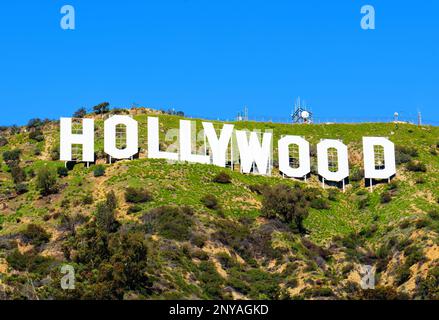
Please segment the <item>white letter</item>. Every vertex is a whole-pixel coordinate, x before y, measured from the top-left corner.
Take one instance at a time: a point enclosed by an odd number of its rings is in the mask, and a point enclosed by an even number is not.
[[[310,146],[308,141],[299,136],[286,136],[278,141],[279,157],[279,170],[286,175],[290,177],[301,178],[307,175],[310,171]],[[292,168],[290,165],[290,157],[289,146],[293,144],[297,145],[299,149],[299,168]]]
[[[191,121],[187,120],[180,120],[180,160],[183,161],[193,162],[194,163],[209,164],[210,160],[210,157],[206,155],[202,155],[192,154],[192,126]]]
[[[202,122],[205,134],[212,151],[213,160],[213,164],[220,167],[226,167],[226,154],[229,144],[231,137],[232,137],[234,125],[226,124],[223,127],[220,134],[220,138],[218,139],[217,135],[214,128],[213,124],[208,122]]]
[[[391,141],[385,138],[381,137],[363,137],[363,149],[364,159],[365,179],[386,179],[391,177],[396,174],[395,146]],[[381,146],[384,152],[383,156],[384,164],[385,165],[384,169],[376,169],[375,165],[376,161],[375,146]]]
[[[160,159],[177,160],[179,156],[178,153],[166,152],[160,151],[159,142],[159,121],[157,117],[148,117],[148,158],[156,159]]]
[[[138,124],[135,120],[128,116],[116,115],[111,117],[104,122],[104,151],[113,158],[118,159],[128,159],[134,155],[138,152]],[[117,148],[116,143],[116,127],[119,125],[124,125],[126,128],[126,147],[122,149]]]
[[[61,9],[60,13],[66,15],[62,17],[60,24],[62,29],[67,30],[74,30],[75,28],[75,10],[73,6],[69,5],[64,5]]]
[[[72,144],[79,144],[83,145],[83,150],[82,161],[87,162],[94,162],[94,119],[82,119],[82,134],[72,134],[72,118],[60,118],[60,161],[72,161]]]
[[[241,162],[241,169],[243,173],[250,173],[252,168],[253,163],[256,163],[258,171],[260,174],[264,175],[268,174],[268,168],[269,162],[271,158],[271,145],[272,133],[264,133],[263,138],[262,147],[261,145],[256,132],[250,132],[250,143],[248,140],[246,131],[236,131],[237,142],[239,150]]]
[[[366,5],[361,8],[361,13],[366,15],[362,18],[361,23],[361,25],[362,29],[366,30],[370,29],[374,30],[375,28],[375,10],[373,6],[369,5]]]
[[[336,140],[331,140],[323,140],[317,145],[318,159],[318,171],[321,176],[325,179],[329,181],[333,181],[338,182],[344,179],[349,176],[349,170],[348,153],[347,146],[340,141]],[[332,159],[337,162],[338,170],[335,172],[330,171],[329,166],[328,149],[333,148],[337,150],[337,159]]]

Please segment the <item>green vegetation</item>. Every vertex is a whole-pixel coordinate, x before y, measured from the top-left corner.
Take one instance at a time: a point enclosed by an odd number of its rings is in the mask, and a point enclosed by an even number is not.
[[[32,119],[26,128],[10,127],[0,129],[0,270],[0,286],[4,285],[6,297],[13,299],[342,299],[438,299],[439,160],[437,156],[439,128],[388,124],[346,124],[298,125],[246,122],[235,123],[237,129],[272,129],[275,141],[283,134],[301,135],[311,142],[313,174],[305,182],[282,178],[276,168],[271,177],[240,174],[238,168],[234,170],[205,165],[178,163],[171,164],[166,161],[145,159],[145,145],[141,145],[141,159],[103,165],[103,114],[131,113],[139,123],[140,142],[147,140],[146,121],[153,111],[112,109],[104,103],[87,117],[95,117],[97,165],[88,168],[83,164],[67,165],[55,160],[59,158],[58,123]],[[388,136],[397,146],[398,174],[390,184],[375,180],[372,191],[364,184],[361,152],[361,136]],[[322,138],[342,139],[349,147],[351,174],[345,192],[334,186],[323,187],[316,174],[315,144]],[[377,289],[364,291],[351,279],[357,279],[362,265],[374,265],[377,271]],[[163,149],[175,143],[176,139],[165,138],[166,131],[177,127],[182,114],[160,114],[160,139]],[[64,291],[59,288],[60,268],[64,264],[74,265],[77,277],[75,291]],[[77,117],[84,116],[84,110],[78,110]],[[201,128],[201,120],[195,119],[197,128]],[[274,144],[275,162],[277,148]]]

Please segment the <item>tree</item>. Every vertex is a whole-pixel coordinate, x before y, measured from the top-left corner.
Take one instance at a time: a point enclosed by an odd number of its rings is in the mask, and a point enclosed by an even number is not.
[[[20,160],[21,151],[18,149],[13,149],[15,150],[5,151],[3,154],[3,160],[8,164],[12,162],[19,162]]]
[[[87,112],[85,108],[82,107],[80,108],[76,111],[75,112],[73,115],[74,118],[84,118],[87,114]]]
[[[40,191],[41,195],[45,196],[56,193],[58,192],[57,175],[57,174],[54,170],[50,170],[50,169],[46,167],[42,167],[37,173],[36,184],[37,189]]]
[[[40,128],[44,123],[41,119],[37,118],[35,118],[30,120],[29,119],[27,126],[28,129],[33,129]]]
[[[94,110],[96,114],[104,114],[109,112],[109,105],[111,105],[107,102],[103,102],[93,107],[93,111]]]
[[[300,233],[304,233],[303,221],[308,215],[309,202],[305,193],[300,186],[295,186],[293,189],[286,185],[280,184],[265,190],[263,195],[262,210],[263,214],[268,218],[277,218],[287,223],[294,223]]]

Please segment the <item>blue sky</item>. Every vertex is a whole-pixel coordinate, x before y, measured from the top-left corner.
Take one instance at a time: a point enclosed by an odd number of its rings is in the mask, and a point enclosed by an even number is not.
[[[0,7],[0,124],[22,124],[32,117],[53,118],[67,116],[80,107],[90,107],[106,100],[116,107],[130,106],[133,102],[154,108],[175,108],[191,115],[227,119],[232,118],[247,104],[251,118],[288,118],[296,96],[304,98],[318,119],[388,119],[396,110],[404,117],[413,117],[419,108],[427,121],[439,124],[439,0],[410,1],[406,0],[269,1],[247,0],[234,1],[168,0],[159,1],[139,0],[114,1],[90,0],[4,1]],[[67,31],[60,29],[60,8],[67,3],[76,8],[76,31]],[[376,8],[376,30],[362,30],[360,8],[368,3]]]

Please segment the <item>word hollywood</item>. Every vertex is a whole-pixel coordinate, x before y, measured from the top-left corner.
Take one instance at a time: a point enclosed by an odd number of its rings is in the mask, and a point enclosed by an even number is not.
[[[160,151],[159,132],[159,119],[155,117],[148,117],[147,126],[147,157],[153,159],[164,159],[214,165],[225,168],[229,163],[239,162],[241,173],[256,173],[262,175],[270,175],[273,161],[272,154],[273,136],[272,132],[250,132],[243,130],[234,130],[234,124],[224,124],[218,134],[212,122],[201,122],[204,130],[205,154],[193,153],[196,146],[192,138],[194,124],[188,120],[180,120],[178,152]],[[132,159],[139,151],[138,122],[129,116],[116,115],[111,117],[104,122],[104,152],[114,159]],[[279,171],[284,176],[294,178],[306,178],[311,171],[310,144],[303,137],[291,135],[285,135],[277,142]],[[391,141],[383,137],[363,137],[363,146],[365,179],[389,179],[396,174],[395,147]],[[317,160],[318,174],[322,177],[322,181],[344,182],[349,176],[348,148],[342,141],[330,139],[324,139],[317,144]],[[80,134],[72,134],[72,118],[61,118],[60,123],[61,130],[60,145],[60,161],[72,161],[72,145],[82,145],[82,162],[94,162],[94,119],[82,119],[82,129]],[[125,129],[126,140],[122,149],[117,147],[116,138],[116,128],[121,126]],[[291,165],[291,154],[290,149],[293,145],[298,151],[295,165]],[[233,141],[237,144],[238,157],[233,157]],[[335,170],[332,163],[337,163]]]

